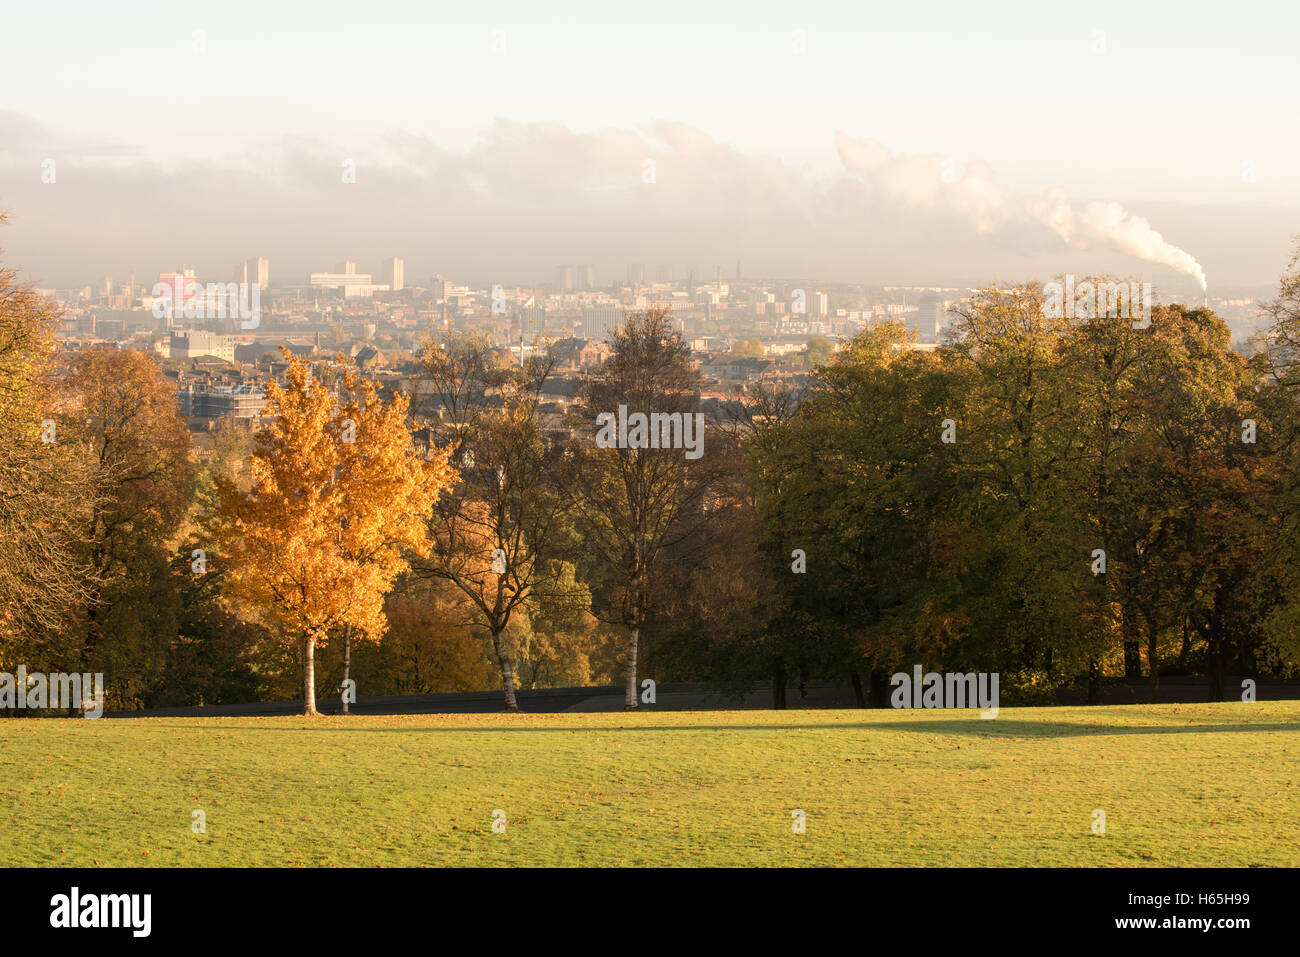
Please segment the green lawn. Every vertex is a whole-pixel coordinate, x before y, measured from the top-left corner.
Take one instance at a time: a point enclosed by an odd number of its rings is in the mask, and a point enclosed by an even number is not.
[[[1300,702],[1003,710],[997,719],[981,720],[976,711],[795,711],[461,716],[96,720],[0,720],[0,865],[389,865],[1230,865],[1300,866]],[[1106,835],[1092,834],[1094,808],[1106,812]],[[794,809],[806,812],[806,834],[791,833]],[[193,810],[206,814],[206,834],[191,832]],[[505,811],[506,833],[492,833],[495,809]]]

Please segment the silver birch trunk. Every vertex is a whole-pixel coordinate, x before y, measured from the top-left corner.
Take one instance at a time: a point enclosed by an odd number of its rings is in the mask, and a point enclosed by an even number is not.
[[[628,642],[626,660],[626,685],[625,710],[636,710],[638,705],[637,678],[637,660],[639,637],[639,626],[630,626],[628,632]]]
[[[304,715],[318,715],[315,699],[314,651],[315,643],[315,635],[309,632],[305,637],[304,652]]]
[[[508,712],[519,712],[515,694],[514,675],[502,632],[495,630],[492,634],[494,646],[498,659],[502,681],[506,707]]]
[[[349,706],[346,689],[346,684],[350,676],[350,643],[351,625],[347,625],[345,630],[344,643],[344,664],[343,671],[344,693],[342,699],[342,714],[349,714]]]

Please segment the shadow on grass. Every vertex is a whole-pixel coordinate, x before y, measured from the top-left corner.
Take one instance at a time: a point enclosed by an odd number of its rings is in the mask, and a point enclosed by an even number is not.
[[[1117,735],[1208,734],[1254,732],[1300,732],[1300,722],[1260,724],[1247,723],[1133,726],[1062,722],[1037,722],[979,718],[973,713],[970,719],[931,721],[871,721],[795,724],[730,725],[722,724],[680,725],[592,725],[541,727],[484,726],[410,727],[374,727],[360,720],[355,723],[323,723],[315,727],[216,727],[193,724],[165,724],[166,728],[229,732],[260,731],[286,733],[308,732],[377,733],[510,733],[560,734],[585,731],[658,732],[721,732],[742,733],[760,731],[884,730],[931,734],[954,734],[981,737],[1049,738]]]

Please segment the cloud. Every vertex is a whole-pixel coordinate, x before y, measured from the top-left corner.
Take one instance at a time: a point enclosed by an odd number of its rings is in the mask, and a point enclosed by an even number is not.
[[[1197,276],[1196,260],[1166,242],[1147,222],[1112,203],[1074,204],[1059,190],[1024,199],[1003,188],[985,164],[971,163],[958,172],[934,156],[893,156],[878,142],[835,136],[844,170],[815,176],[770,157],[746,155],[695,127],[665,120],[639,128],[578,132],[560,124],[495,121],[468,150],[449,151],[427,137],[397,131],[353,153],[308,137],[287,137],[229,161],[159,161],[120,147],[82,146],[16,114],[0,112],[0,206],[12,217],[0,240],[31,277],[48,285],[79,283],[101,274],[149,273],[188,264],[204,279],[228,279],[235,262],[266,255],[276,282],[294,282],[347,257],[372,270],[384,256],[403,256],[412,285],[438,273],[475,282],[550,281],[558,263],[592,263],[602,283],[622,277],[626,263],[671,263],[680,277],[693,267],[705,276],[743,260],[745,275],[869,282],[983,283],[1119,266],[1130,256]],[[41,183],[41,162],[49,156],[59,163],[56,184]],[[356,183],[343,182],[343,162],[355,163]]]

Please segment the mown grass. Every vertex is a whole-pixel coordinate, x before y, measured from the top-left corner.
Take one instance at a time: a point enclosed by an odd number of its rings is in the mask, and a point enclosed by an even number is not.
[[[772,711],[610,714],[99,720],[0,720],[0,865],[111,866],[689,865],[1300,866],[1300,702],[1004,710],[992,721],[973,711]],[[806,834],[792,833],[792,810],[806,812]],[[1091,833],[1095,808],[1106,814],[1105,836]],[[492,813],[505,811],[506,833],[492,833]],[[191,830],[196,808],[206,815],[206,834]]]

